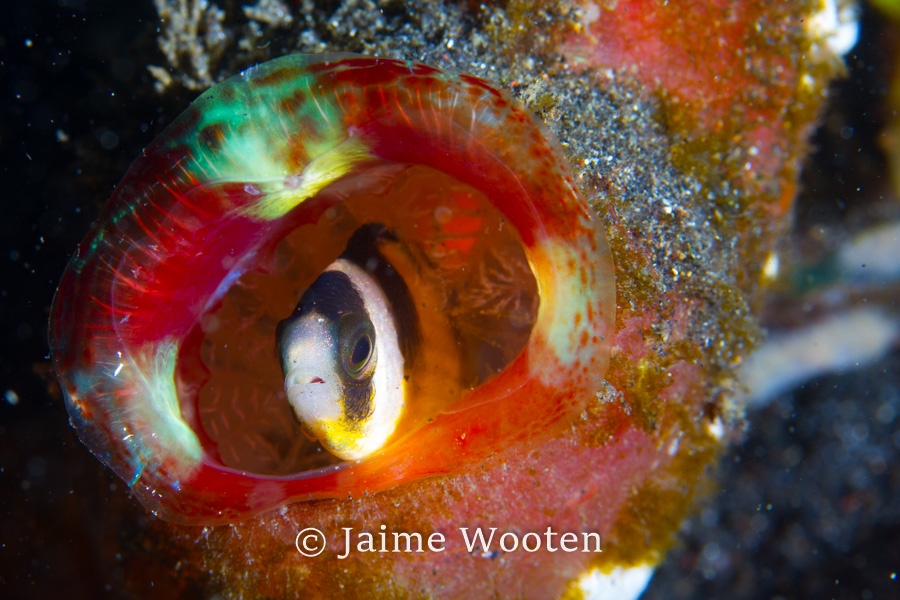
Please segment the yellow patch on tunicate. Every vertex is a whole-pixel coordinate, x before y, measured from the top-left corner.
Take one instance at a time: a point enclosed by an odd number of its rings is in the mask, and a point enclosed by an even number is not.
[[[350,138],[317,156],[307,164],[300,175],[285,178],[281,177],[271,180],[253,182],[263,196],[260,201],[246,209],[247,215],[264,220],[275,220],[285,215],[304,201],[318,194],[322,189],[346,175],[361,162],[372,159],[364,143],[355,138]]]
[[[599,310],[594,278],[582,259],[582,255],[576,249],[582,244],[587,244],[588,240],[568,240],[564,241],[548,238],[540,241],[527,252],[538,284],[540,302],[534,334],[542,337],[548,347],[563,366],[570,366],[577,362],[586,362],[590,358],[584,354],[593,353],[593,346],[585,346],[579,341],[586,336],[588,340],[594,336],[593,325],[587,314],[588,306],[594,306]],[[544,368],[544,355],[539,353],[533,353],[529,367],[547,386],[558,385],[571,376],[567,372]]]

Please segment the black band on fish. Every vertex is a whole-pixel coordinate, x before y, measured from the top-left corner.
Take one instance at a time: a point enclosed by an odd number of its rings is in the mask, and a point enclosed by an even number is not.
[[[395,235],[382,224],[374,223],[360,227],[352,236],[342,257],[352,261],[374,277],[389,299],[403,355],[408,369],[415,359],[416,352],[421,341],[421,335],[417,313],[409,288],[401,275],[383,256],[380,249],[383,244],[399,244]]]

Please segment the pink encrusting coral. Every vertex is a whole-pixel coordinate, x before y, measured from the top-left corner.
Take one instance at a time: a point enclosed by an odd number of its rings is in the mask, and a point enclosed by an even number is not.
[[[529,143],[493,155],[516,175],[501,182],[532,181],[541,201],[521,212],[503,185],[493,199],[487,161],[450,160],[452,177],[482,192],[508,218],[498,225],[516,228],[539,294],[538,335],[494,378],[483,378],[462,403],[422,415],[387,452],[338,472],[316,471],[314,476],[249,475],[223,458],[227,445],[182,402],[216,377],[208,349],[238,343],[217,335],[247,329],[246,321],[222,329],[218,318],[262,305],[269,265],[258,278],[221,278],[236,294],[212,285],[211,316],[198,317],[179,354],[179,402],[199,441],[194,463],[223,486],[220,505],[211,486],[173,490],[164,468],[141,493],[143,501],[173,521],[224,524],[197,529],[157,522],[145,538],[159,560],[183,560],[208,593],[253,597],[579,597],[588,593],[590,576],[628,582],[617,597],[638,594],[689,512],[705,470],[716,458],[726,426],[739,411],[728,400],[734,369],[757,339],[753,309],[765,293],[765,264],[787,226],[799,165],[838,59],[804,23],[818,8],[814,2],[664,3],[635,0],[601,4],[519,1],[453,10],[478,24],[468,37],[452,37],[461,27],[447,21],[428,22],[437,45],[421,51],[425,58],[501,80],[546,121],[563,145],[532,139],[536,167],[503,161],[528,153]],[[361,132],[362,148],[336,144],[338,160],[329,163],[324,183],[298,202],[322,203],[316,219],[348,198],[382,194],[396,204],[382,178],[365,179],[367,186],[342,186],[336,166],[371,167],[371,161],[410,163],[423,151],[438,168],[439,146],[411,135],[419,116],[404,122],[411,106],[428,115],[447,107],[418,100],[425,86],[394,87],[384,102],[404,108],[388,126],[354,123],[349,138]],[[486,83],[407,63],[411,80],[418,70],[439,82],[462,81],[466,93],[453,100],[492,127],[498,114],[514,114],[529,133],[524,110],[488,108],[506,96]],[[297,179],[254,178],[252,190],[274,201],[238,205],[242,219],[273,221],[293,202]],[[399,533],[444,536],[442,550],[378,552],[344,543],[349,536]],[[605,339],[606,306],[586,300],[606,273],[593,232],[597,221],[606,232],[615,266],[615,333]],[[550,550],[563,534],[598,534],[603,552]],[[295,547],[298,533],[311,526],[323,531],[327,549],[307,557]],[[502,126],[447,150],[501,148]],[[240,174],[265,162],[252,152],[236,152],[232,167]],[[480,527],[485,535],[497,528],[490,548],[468,547],[464,535]],[[533,551],[499,547],[503,535],[543,542]],[[362,50],[389,51],[398,38],[371,34]],[[223,126],[195,139],[228,147],[230,130]],[[608,369],[591,370],[589,348],[610,352]],[[535,244],[544,218],[552,224],[546,233],[570,249]],[[295,156],[314,160],[324,140],[316,138]],[[344,113],[321,107],[298,113],[303,120]],[[392,147],[391,128],[423,144]],[[556,193],[547,193],[540,183],[548,170],[558,174]],[[585,221],[568,216],[583,215],[575,181],[593,211]],[[323,97],[338,107],[345,98],[329,84]],[[231,175],[229,183],[238,198],[247,181]],[[448,329],[456,331],[478,315],[474,309]],[[228,411],[227,403],[201,405],[200,412]],[[431,1],[421,9],[439,14],[448,7]],[[265,359],[261,345],[243,353]],[[548,308],[562,320],[542,321]],[[565,348],[574,348],[575,361],[567,364]],[[557,158],[572,165],[559,167],[545,168]],[[398,81],[404,64],[390,63]],[[246,411],[228,417],[239,425]],[[568,312],[570,300],[585,306]],[[360,96],[372,99],[376,85]]]
[[[713,153],[706,167],[730,169],[726,176],[751,194],[764,194],[773,216],[784,217],[794,196],[793,182],[806,147],[829,76],[840,65],[839,58],[828,46],[837,32],[814,28],[823,19],[818,12],[837,11],[833,3],[791,2],[769,4],[754,2],[700,1],[660,3],[649,0],[624,0],[612,2],[585,0],[580,3],[583,19],[581,26],[564,36],[559,48],[573,70],[608,69],[634,78],[644,89],[660,96],[665,106],[664,115],[673,133],[689,142],[710,146]],[[698,146],[687,154],[709,153]],[[781,193],[771,193],[775,187],[781,187]]]

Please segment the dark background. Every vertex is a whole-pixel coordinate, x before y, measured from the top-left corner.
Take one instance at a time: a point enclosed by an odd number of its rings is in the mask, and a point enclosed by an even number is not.
[[[179,89],[159,97],[144,65],[164,63],[155,46],[156,15],[151,2],[62,1],[6,3],[0,25],[0,335],[0,598],[43,598],[148,597],[149,591],[131,556],[143,552],[134,542],[152,518],[130,498],[126,487],[87,452],[72,432],[49,365],[46,321],[54,289],[68,259],[113,188],[140,151],[194,96]],[[658,570],[646,598],[900,598],[900,533],[900,353],[896,349],[878,363],[856,372],[824,376],[750,414],[743,442],[726,454],[697,517],[685,524],[681,544]],[[897,199],[890,186],[881,136],[892,110],[886,94],[898,35],[887,19],[866,11],[861,42],[848,58],[849,77],[834,86],[835,98],[814,141],[817,150],[805,170],[794,241],[799,249],[811,247],[810,232],[825,227],[838,241],[849,232],[898,216]],[[196,591],[170,583],[154,589],[191,595]]]

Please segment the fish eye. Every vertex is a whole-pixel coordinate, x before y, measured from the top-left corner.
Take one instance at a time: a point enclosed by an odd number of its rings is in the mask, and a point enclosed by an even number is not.
[[[344,315],[340,322],[340,338],[341,356],[345,371],[353,378],[359,379],[371,373],[374,367],[374,329],[370,320],[363,315]]]
[[[357,341],[351,354],[350,361],[351,368],[360,368],[367,361],[371,353],[371,341],[367,335],[361,335]]]

